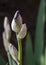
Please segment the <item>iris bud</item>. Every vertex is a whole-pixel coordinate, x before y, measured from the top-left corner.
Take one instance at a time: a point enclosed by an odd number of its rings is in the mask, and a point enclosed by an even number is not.
[[[22,24],[22,18],[20,14],[19,15],[19,11],[16,11],[16,12],[13,18],[11,25],[12,30],[15,32],[19,32],[21,28]]]
[[[6,34],[6,38],[9,39],[11,36],[11,31],[8,19],[9,18],[5,17],[4,22],[4,29]]]
[[[14,60],[18,63],[16,64],[19,64],[18,59],[18,52],[16,48],[11,44],[9,46],[9,52]]]
[[[6,51],[8,52],[8,48],[9,44],[7,41],[6,36],[4,31],[3,34],[3,43]]]
[[[17,36],[17,39],[23,39],[25,37],[27,33],[27,29],[26,24],[22,24],[22,27],[20,31]]]

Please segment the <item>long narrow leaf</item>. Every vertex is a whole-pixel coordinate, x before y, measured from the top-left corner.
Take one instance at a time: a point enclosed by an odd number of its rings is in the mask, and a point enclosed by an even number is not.
[[[35,55],[34,53],[36,65],[39,65],[40,61],[39,63],[40,60],[40,57],[43,50],[43,46],[44,40],[43,42],[44,38],[44,29],[45,17],[45,2],[44,4],[45,0],[41,0],[41,3],[40,4],[38,16],[36,29],[35,38]]]
[[[23,65],[36,65],[34,64],[33,53],[32,42],[31,40],[30,33],[28,33],[26,40],[25,51],[25,64]]]

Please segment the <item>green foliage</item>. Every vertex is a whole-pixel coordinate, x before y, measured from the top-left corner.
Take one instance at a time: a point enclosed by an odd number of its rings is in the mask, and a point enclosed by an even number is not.
[[[45,0],[41,0],[41,3],[40,3],[38,15],[36,27],[35,38],[34,46],[35,44],[34,48],[34,52],[33,53],[32,41],[30,36],[30,32],[28,32],[26,40],[25,49],[25,61],[24,65],[46,65],[46,62],[43,62],[46,61],[46,48],[45,49],[45,56],[42,55],[44,43],[44,31],[45,17]],[[11,53],[7,53],[9,62],[9,65],[17,65],[13,59],[12,58],[10,54]],[[22,60],[21,62],[22,58],[21,60],[22,56],[22,46],[19,44],[18,46],[20,50],[19,49],[19,54],[21,63],[20,64],[22,65]],[[3,59],[1,55],[0,56],[0,65],[6,65],[6,63],[4,59]],[[21,43],[20,40],[19,43]],[[20,45],[20,46],[19,47],[19,45]],[[44,59],[45,59],[45,60],[44,60]]]
[[[33,53],[32,44],[31,38],[30,37],[30,33],[29,32],[26,39],[26,43],[25,47],[26,45],[25,50],[25,65],[34,65]]]
[[[36,28],[35,39],[35,52],[34,57],[35,55],[35,61],[37,65],[41,62],[40,61],[40,59],[41,53],[42,55],[44,41],[43,42],[44,38],[44,30],[45,18],[45,11],[44,0],[41,0],[41,3],[40,4],[38,16]],[[37,64],[37,63],[38,63],[38,64]]]
[[[6,62],[1,55],[0,53],[0,65],[6,65]]]
[[[34,54],[32,48],[32,44],[31,39],[29,33],[28,33],[26,41],[26,43],[25,47],[26,45],[25,50],[25,65],[42,65],[41,60],[41,56],[43,51],[44,41],[44,30],[45,18],[45,0],[41,0],[39,8],[38,16],[37,20],[36,29],[35,36],[35,40],[34,44],[35,42],[34,50]],[[42,56],[43,61],[44,63],[44,58]]]

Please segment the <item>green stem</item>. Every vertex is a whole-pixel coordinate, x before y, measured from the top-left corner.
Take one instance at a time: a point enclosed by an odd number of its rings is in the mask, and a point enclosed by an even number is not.
[[[9,52],[7,54],[9,62],[9,65],[14,65],[12,63],[12,59]]]
[[[22,65],[22,44],[20,39],[18,39],[18,59],[20,62],[20,64],[18,65]]]

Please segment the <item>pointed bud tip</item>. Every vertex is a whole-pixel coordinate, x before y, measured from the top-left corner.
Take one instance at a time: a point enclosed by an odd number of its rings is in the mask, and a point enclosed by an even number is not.
[[[4,29],[5,29],[8,23],[8,18],[9,17],[5,16],[4,21]]]
[[[7,22],[8,21],[8,17],[6,16],[5,15],[4,22]]]
[[[15,21],[18,17],[19,15],[19,10],[17,10],[14,16]]]
[[[6,15],[4,19],[7,19],[8,17]]]

